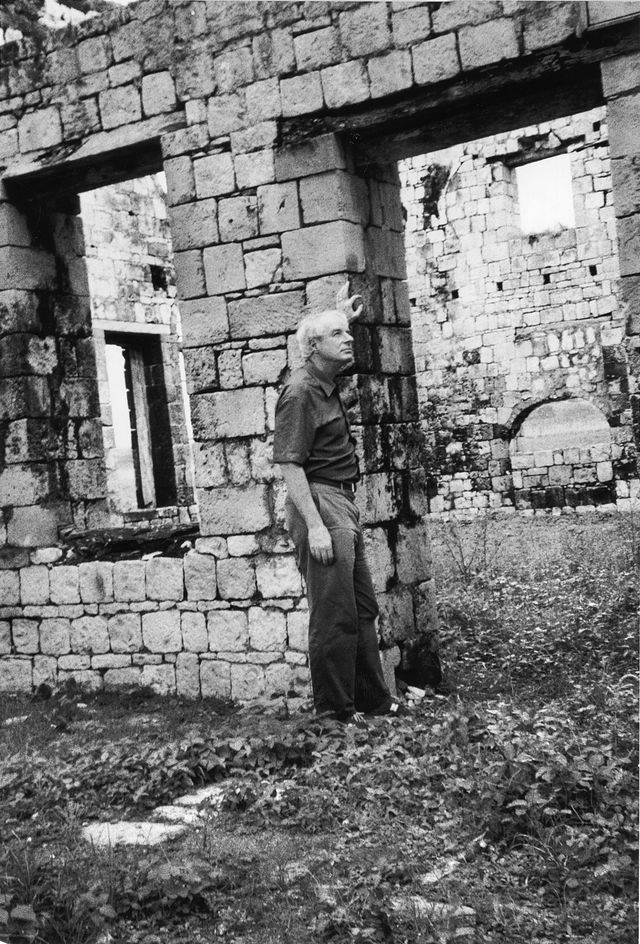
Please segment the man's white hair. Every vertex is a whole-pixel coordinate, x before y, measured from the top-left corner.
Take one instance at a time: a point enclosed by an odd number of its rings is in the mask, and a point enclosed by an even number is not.
[[[346,314],[338,309],[331,309],[310,313],[302,319],[296,331],[296,337],[301,356],[305,361],[313,354],[313,341],[318,338],[323,336],[323,328],[328,316],[338,315],[348,321]]]

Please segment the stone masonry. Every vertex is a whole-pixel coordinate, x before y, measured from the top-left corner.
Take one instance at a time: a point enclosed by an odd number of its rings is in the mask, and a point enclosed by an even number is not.
[[[619,273],[606,114],[602,108],[479,140],[403,162],[401,172],[407,216],[407,252],[418,387],[432,443],[431,512],[481,510],[490,507],[546,508],[594,504],[627,507],[639,488],[630,396],[636,391],[624,348],[625,317],[616,297]],[[531,234],[522,233],[515,170],[519,164],[559,153],[569,153],[576,227]],[[604,427],[591,442],[573,442],[575,430],[568,426],[564,443],[540,442],[535,452],[521,450],[518,437],[521,422],[537,405],[569,398],[585,399],[601,411]]]
[[[477,116],[497,112],[508,127],[517,127],[524,106],[538,114],[573,105],[576,88],[592,108],[607,103],[621,279],[615,293],[623,307],[630,372],[637,368],[639,331],[638,156],[639,90],[637,4],[496,2],[404,3],[205,2],[197,0],[142,0],[105,17],[91,19],[42,42],[10,44],[0,51],[0,510],[0,684],[4,690],[27,690],[45,678],[55,684],[72,674],[88,687],[145,682],[162,691],[253,698],[300,690],[306,677],[304,597],[282,522],[283,489],[271,461],[273,411],[280,379],[295,359],[291,333],[307,309],[331,304],[346,279],[366,298],[366,313],[356,330],[357,371],[345,381],[345,396],[364,456],[364,478],[358,494],[382,610],[381,641],[392,662],[395,643],[417,631],[433,635],[437,624],[425,521],[428,460],[415,376],[397,160],[428,151],[423,136],[438,127],[451,145],[476,138]],[[101,420],[95,343],[78,193],[163,170],[165,174],[195,445],[195,481],[201,535],[184,555],[76,561],[61,537],[67,528],[90,535],[110,522],[105,456],[93,434]]]

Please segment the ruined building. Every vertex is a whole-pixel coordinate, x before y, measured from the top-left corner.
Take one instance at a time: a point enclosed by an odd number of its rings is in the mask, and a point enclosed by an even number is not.
[[[556,508],[594,505],[626,509],[640,493],[632,411],[634,384],[624,346],[626,309],[618,297],[619,267],[606,108],[599,108],[472,141],[400,163],[407,217],[408,274],[418,389],[428,428],[429,507],[431,512],[496,508]]]
[[[639,33],[637,3],[450,2],[446,3],[205,2],[198,0],[144,0],[43,39],[7,44],[0,52],[0,689],[21,690],[70,678],[90,687],[148,684],[162,692],[251,698],[304,692],[307,683],[305,599],[283,524],[283,488],[271,461],[273,411],[279,382],[296,357],[291,334],[307,308],[331,305],[347,277],[367,307],[356,329],[356,372],[344,381],[344,394],[363,454],[364,478],[358,493],[381,610],[381,638],[388,666],[397,658],[396,644],[415,632],[436,632],[425,514],[431,500],[451,498],[434,479],[433,451],[449,458],[449,493],[480,494],[488,478],[513,476],[511,484],[489,483],[496,494],[538,489],[549,502],[555,450],[539,482],[524,482],[538,451],[532,406],[579,392],[560,379],[565,353],[582,396],[608,418],[611,458],[596,461],[596,481],[607,484],[602,463],[631,461],[630,432],[638,426],[636,387],[640,324],[638,207]],[[562,263],[600,266],[568,245],[522,252],[523,269],[507,269],[503,243],[522,238],[505,224],[497,255],[483,275],[458,252],[468,233],[422,245],[421,263],[430,274],[449,272],[427,314],[434,331],[430,355],[422,326],[412,335],[412,310],[431,289],[408,290],[399,162],[495,136],[506,155],[519,148],[518,129],[540,128],[549,151],[554,122],[596,109],[607,129],[618,270],[602,261],[595,304],[616,303],[594,314],[606,381],[592,369],[594,356],[563,348],[565,328],[553,312]],[[503,324],[515,296],[528,296],[539,273],[543,283],[529,308],[551,313],[543,353],[537,324]],[[485,338],[467,337],[468,288],[485,279]],[[469,440],[461,447],[449,425],[447,400],[469,421]],[[430,188],[431,210],[467,185],[460,174],[438,196],[439,180]],[[550,385],[539,391],[530,358],[555,358],[546,365]],[[521,378],[530,378],[532,398],[522,406],[513,400]],[[447,322],[460,342],[445,352]],[[128,218],[132,251],[122,252]],[[163,179],[169,218],[162,221]],[[457,375],[459,357],[471,372]]]

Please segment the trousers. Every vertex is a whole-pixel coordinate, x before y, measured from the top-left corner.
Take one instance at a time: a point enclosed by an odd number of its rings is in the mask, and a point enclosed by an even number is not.
[[[331,535],[334,555],[334,564],[324,565],[316,561],[309,552],[307,529],[304,520],[291,500],[287,499],[285,509],[287,526],[296,550],[297,563],[305,582],[309,608],[309,658],[314,704],[317,713],[331,712],[339,719],[345,718],[357,711],[366,712],[386,709],[392,700],[382,670],[375,622],[379,611],[366,558],[358,510],[352,495],[324,484],[312,482],[308,485],[321,518]]]

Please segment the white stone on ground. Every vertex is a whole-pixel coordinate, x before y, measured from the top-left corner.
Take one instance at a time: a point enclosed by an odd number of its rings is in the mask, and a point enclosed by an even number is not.
[[[219,808],[222,802],[226,788],[220,785],[211,785],[200,789],[192,793],[186,794],[173,800],[174,805],[179,806],[198,806],[205,804],[210,807]]]
[[[185,831],[187,827],[186,823],[176,824],[152,822],[134,822],[125,821],[114,823],[94,823],[82,829],[82,837],[97,846],[113,846],[121,844],[138,845],[156,845],[170,838],[174,838]]]

